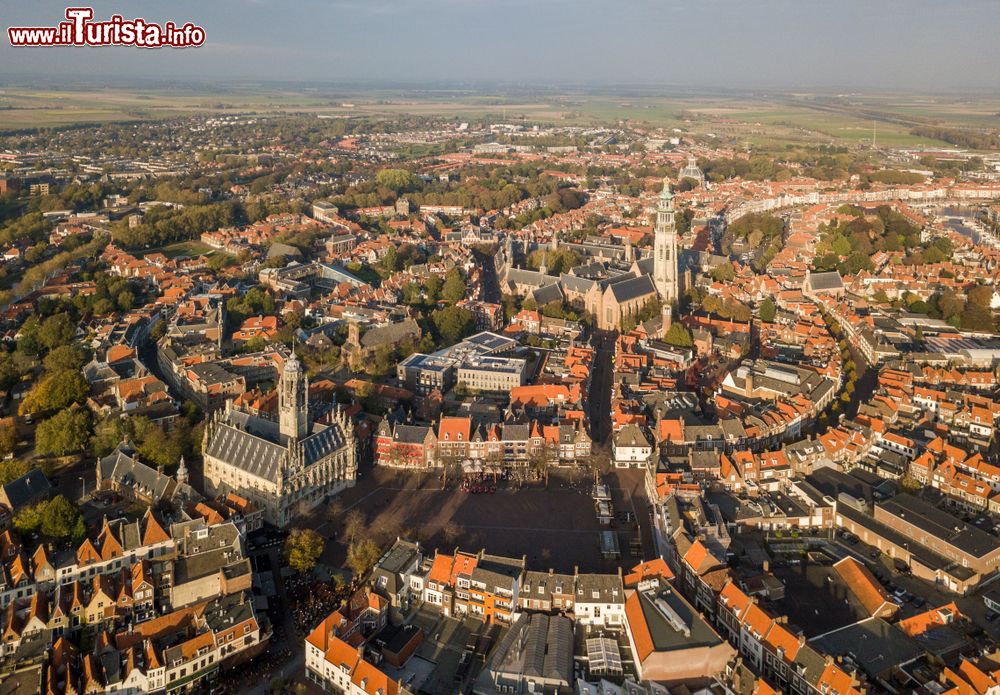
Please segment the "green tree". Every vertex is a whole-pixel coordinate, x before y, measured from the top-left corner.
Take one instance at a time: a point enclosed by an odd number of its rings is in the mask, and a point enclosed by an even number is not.
[[[735,271],[731,263],[724,263],[713,268],[711,272],[712,279],[721,283],[730,282],[734,280],[736,276]]]
[[[475,319],[473,313],[465,309],[453,306],[449,306],[432,312],[431,319],[443,344],[452,345],[471,334],[475,327]]]
[[[44,455],[50,454],[59,456],[84,449],[90,440],[90,418],[89,411],[81,408],[66,408],[40,424],[36,431],[36,448],[38,452]]]
[[[992,314],[990,310],[978,304],[972,303],[971,298],[964,308],[961,314],[961,326],[963,329],[976,331],[987,332],[993,331],[994,327]]]
[[[64,312],[49,317],[42,322],[39,328],[38,337],[43,346],[51,350],[62,345],[66,345],[72,341],[75,331],[75,325],[68,313]]]
[[[380,557],[380,549],[372,540],[367,538],[354,541],[349,545],[346,564],[356,578],[365,576],[369,572]]]
[[[965,300],[952,290],[947,290],[936,298],[936,304],[942,318],[946,320],[950,320],[955,317],[961,315],[965,305]]]
[[[427,302],[432,305],[436,303],[440,297],[441,287],[441,280],[435,275],[431,275],[427,280],[425,288],[427,298]]]
[[[314,530],[305,528],[297,528],[292,530],[285,543],[285,550],[289,565],[294,570],[303,573],[311,571],[316,565],[324,550],[325,542],[322,536]]]
[[[457,268],[451,268],[446,275],[444,284],[441,293],[441,298],[450,304],[454,304],[466,296],[467,288],[460,272]]]
[[[23,534],[35,533],[40,531],[44,516],[45,507],[47,506],[47,502],[41,502],[34,505],[24,507],[15,514],[13,521],[15,528]]]
[[[64,370],[80,370],[86,362],[87,356],[86,352],[79,346],[75,345],[62,345],[50,351],[43,360],[43,364],[46,371],[53,372]]]
[[[45,373],[28,393],[19,408],[20,414],[32,414],[50,410],[63,409],[76,402],[82,401],[87,395],[89,388],[80,371],[64,369],[59,371]]]
[[[32,469],[32,465],[29,461],[15,459],[7,461],[0,461],[0,484],[6,484],[26,474]]]
[[[693,340],[690,332],[683,324],[677,323],[673,323],[668,330],[664,339],[665,342],[679,347],[693,347]]]
[[[408,191],[415,188],[417,180],[414,174],[404,169],[394,169],[390,168],[379,171],[376,175],[375,182],[378,187],[387,188],[397,193]]]
[[[63,539],[72,537],[77,531],[82,518],[78,509],[62,495],[58,495],[47,504],[42,514],[41,531],[48,537]]]
[[[978,306],[989,310],[994,291],[993,286],[987,285],[976,285],[969,290],[967,294],[969,303]]]
[[[759,314],[761,322],[769,323],[773,322],[776,316],[777,308],[774,302],[769,298],[765,298],[761,303],[759,307]]]
[[[419,305],[423,303],[423,290],[414,282],[409,282],[404,286],[402,291],[404,303],[410,306]]]
[[[121,419],[117,417],[113,417],[102,421],[95,426],[94,430],[94,434],[91,440],[91,446],[95,456],[99,458],[106,456],[112,452],[124,438],[124,427]]]
[[[18,441],[18,435],[16,425],[12,418],[7,418],[0,422],[0,456],[6,456],[11,454],[15,451]]]

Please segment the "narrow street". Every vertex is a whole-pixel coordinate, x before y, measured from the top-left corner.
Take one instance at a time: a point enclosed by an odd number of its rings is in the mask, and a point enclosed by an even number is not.
[[[594,449],[610,447],[611,421],[611,398],[613,371],[613,362],[616,332],[596,331],[592,340],[596,352],[591,374],[590,391],[588,395],[589,418]]]
[[[844,411],[847,418],[853,418],[857,413],[858,409],[861,404],[869,401],[877,388],[878,370],[869,366],[860,352],[848,340],[848,348],[857,370],[857,379],[855,383],[855,388],[850,401]]]
[[[501,293],[493,255],[476,250],[475,255],[476,259],[481,263],[481,287],[482,291],[481,296],[482,301],[493,303],[500,303],[501,299]]]

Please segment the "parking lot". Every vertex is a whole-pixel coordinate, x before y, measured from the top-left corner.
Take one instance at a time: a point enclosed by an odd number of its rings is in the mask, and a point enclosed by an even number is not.
[[[335,566],[342,565],[346,556],[345,518],[356,511],[363,521],[365,533],[385,545],[398,535],[418,540],[431,552],[436,548],[449,552],[458,547],[472,551],[486,549],[489,553],[525,558],[530,568],[572,572],[576,566],[582,572],[615,572],[620,565],[630,568],[653,552],[640,470],[615,471],[606,478],[611,489],[615,520],[611,528],[597,522],[589,480],[562,470],[551,472],[547,489],[541,482],[515,490],[500,485],[494,493],[473,494],[461,490],[455,480],[444,490],[437,474],[413,474],[385,469],[373,469],[330,505],[313,513],[307,522],[328,538],[328,548],[322,562]],[[617,533],[622,556],[620,560],[605,560],[600,553],[599,532],[610,529]],[[642,551],[632,550],[631,540],[642,537]]]

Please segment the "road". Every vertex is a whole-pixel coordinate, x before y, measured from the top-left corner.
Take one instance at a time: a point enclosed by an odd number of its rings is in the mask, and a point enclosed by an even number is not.
[[[481,297],[482,301],[492,303],[500,303],[501,299],[501,292],[495,266],[494,257],[490,254],[479,251],[474,252],[476,258],[480,263],[482,271],[480,276],[481,290]]]
[[[594,448],[604,449],[608,447],[611,430],[611,398],[613,374],[613,363],[615,343],[617,334],[614,332],[596,331],[593,340],[596,353],[591,374],[590,391],[588,397],[589,417]]]
[[[857,378],[851,399],[844,412],[847,419],[853,418],[857,413],[859,406],[870,401],[877,387],[878,373],[877,369],[869,366],[860,352],[848,340],[848,348],[857,370]]]

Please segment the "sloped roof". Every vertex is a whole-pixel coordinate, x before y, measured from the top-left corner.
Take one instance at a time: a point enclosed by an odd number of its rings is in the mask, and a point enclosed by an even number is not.
[[[656,289],[650,276],[646,275],[639,276],[612,283],[610,287],[612,295],[617,302],[622,303],[630,301],[656,293]]]
[[[20,477],[2,486],[4,495],[12,511],[15,512],[45,496],[51,491],[51,485],[40,469],[33,468]]]
[[[899,607],[889,601],[888,595],[879,582],[866,567],[853,557],[849,556],[837,562],[833,566],[843,580],[858,599],[870,616],[874,616],[889,605],[894,609]]]

